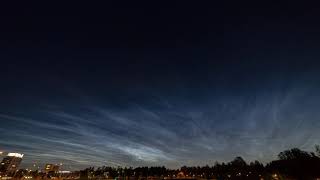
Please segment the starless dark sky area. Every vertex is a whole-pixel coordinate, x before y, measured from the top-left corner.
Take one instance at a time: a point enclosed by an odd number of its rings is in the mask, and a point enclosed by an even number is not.
[[[182,165],[211,165],[216,161],[228,161],[239,155],[249,161],[257,159],[265,163],[275,158],[280,151],[294,147],[310,150],[319,142],[320,93],[319,35],[320,29],[318,9],[310,4],[281,3],[221,2],[217,3],[180,1],[162,2],[124,2],[108,1],[103,4],[56,3],[33,4],[26,2],[19,4],[1,6],[0,63],[0,151],[24,153],[23,167],[29,167],[34,163],[42,164],[63,162],[66,169],[75,169],[90,166],[138,166],[165,165],[169,167],[178,167]]]

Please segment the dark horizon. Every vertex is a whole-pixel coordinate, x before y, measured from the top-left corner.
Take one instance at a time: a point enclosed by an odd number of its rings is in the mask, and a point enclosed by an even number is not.
[[[26,167],[35,163],[65,163],[76,169],[92,166],[151,166],[164,165],[168,167],[194,166],[212,164],[216,161],[227,162],[240,155],[247,161],[259,160],[264,163],[274,160],[279,152],[296,147],[306,151],[312,151],[315,144],[320,144],[319,121],[320,90],[319,33],[319,11],[310,4],[286,3],[247,3],[243,2],[225,3],[208,3],[175,2],[167,3],[119,3],[111,1],[103,4],[79,4],[66,3],[62,6],[48,3],[36,4],[25,2],[11,10],[8,4],[1,14],[2,25],[0,43],[0,83],[0,151],[25,153],[21,166]]]
[[[217,162],[213,165],[197,166],[183,166],[179,168],[171,169],[164,166],[150,166],[128,167],[114,166],[88,167],[84,169],[79,169],[72,171],[66,171],[62,164],[46,164],[44,169],[35,167],[24,169],[7,169],[8,165],[12,162],[18,165],[21,160],[23,155],[15,153],[9,153],[7,157],[1,162],[0,171],[0,177],[11,177],[14,179],[53,179],[66,180],[79,179],[84,180],[93,179],[106,180],[110,179],[133,180],[145,179],[148,180],[199,180],[210,179],[214,180],[219,179],[244,179],[248,180],[265,179],[271,179],[275,180],[284,179],[297,179],[312,180],[317,179],[320,175],[318,168],[320,165],[320,145],[315,145],[315,148],[313,152],[309,152],[294,148],[283,151],[278,154],[278,158],[266,164],[265,165],[258,161],[247,162],[241,157],[235,157],[231,162]]]
[[[180,172],[183,168],[207,168],[205,167],[215,168],[218,166],[234,166],[234,163],[240,163],[245,166],[259,166],[265,168],[264,173],[271,173],[271,168],[274,172],[283,170],[282,168],[291,168],[293,167],[284,166],[278,169],[279,167],[273,165],[282,162],[280,161],[289,163],[293,160],[300,168],[302,160],[308,166],[314,166],[313,160],[320,164],[320,145],[315,144],[312,151],[305,151],[298,148],[294,148],[288,149],[282,151],[277,154],[275,159],[273,159],[268,162],[261,162],[258,160],[247,161],[247,160],[240,156],[235,156],[229,161],[216,161],[212,164],[208,164],[188,165],[182,165],[179,167],[169,167],[160,164],[148,166],[136,166],[132,165],[126,166],[116,165],[109,165],[107,164],[99,166],[91,166],[89,165],[78,168],[72,167],[72,164],[63,164],[62,162],[58,163],[40,162],[38,163],[34,161],[34,164],[30,164],[27,166],[18,164],[20,165],[17,170],[21,171],[28,170],[35,172],[43,172],[45,166],[49,164],[55,165],[59,167],[59,171],[71,171],[76,172],[85,171],[91,169],[97,171],[100,169],[112,168],[115,169],[126,169],[155,168],[165,168],[168,170],[172,170]],[[25,154],[17,152],[0,152],[0,158],[5,158],[9,156],[18,156],[22,161],[25,157]],[[14,155],[8,155],[10,154],[16,154]]]

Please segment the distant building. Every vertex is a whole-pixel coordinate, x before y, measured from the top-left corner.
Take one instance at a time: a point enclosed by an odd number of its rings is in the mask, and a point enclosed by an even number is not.
[[[58,165],[50,164],[46,164],[45,167],[44,171],[47,173],[51,173],[49,172],[53,173],[51,172],[56,173],[59,171],[59,166]]]
[[[0,172],[7,174],[10,174],[15,172],[18,168],[21,162],[24,155],[19,153],[7,153],[9,154],[5,157],[3,159],[0,165]]]

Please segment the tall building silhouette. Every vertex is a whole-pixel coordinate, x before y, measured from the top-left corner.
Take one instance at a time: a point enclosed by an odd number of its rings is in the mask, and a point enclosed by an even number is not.
[[[24,155],[19,153],[8,153],[8,155],[7,156],[3,158],[2,162],[0,164],[0,171],[1,173],[10,174],[14,173],[18,168],[21,162]]]

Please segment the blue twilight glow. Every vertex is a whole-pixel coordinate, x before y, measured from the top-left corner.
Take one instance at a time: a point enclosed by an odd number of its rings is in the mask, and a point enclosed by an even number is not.
[[[10,113],[1,112],[0,143],[2,150],[21,152],[25,154],[23,162],[24,166],[28,166],[33,163],[45,163],[49,162],[58,163],[63,162],[68,170],[80,167],[109,165],[114,166],[166,165],[170,167],[177,167],[183,165],[199,165],[212,164],[216,161],[227,161],[241,154],[247,161],[257,159],[265,162],[276,157],[277,153],[287,148],[298,147],[303,149],[312,150],[314,144],[319,143],[320,134],[318,130],[320,113],[318,110],[320,99],[317,86],[311,81],[306,83],[301,75],[300,81],[296,81],[290,87],[282,90],[283,84],[274,84],[257,89],[257,85],[250,87],[256,90],[244,95],[235,93],[202,90],[205,94],[199,95],[195,98],[178,92],[195,91],[184,87],[175,89],[173,97],[155,96],[150,93],[135,97],[135,100],[128,100],[117,105],[107,101],[102,106],[97,97],[80,95],[75,102],[70,100],[62,105],[54,104],[41,104],[37,106],[26,107],[24,111],[18,111]]]
[[[126,3],[111,0],[100,3],[73,3],[54,6],[43,0],[44,5],[30,2],[10,8],[1,16],[0,41],[0,152],[1,159],[8,152],[24,153],[21,167],[32,168],[46,164],[63,163],[61,170],[70,170],[95,166],[165,166],[172,169],[182,166],[212,165],[217,161],[227,162],[240,155],[247,161],[258,160],[264,163],[276,159],[279,152],[294,147],[313,152],[315,144],[320,144],[320,41],[319,10],[299,2],[256,3],[216,1],[190,1],[162,3],[154,1],[141,2],[133,1]]]

